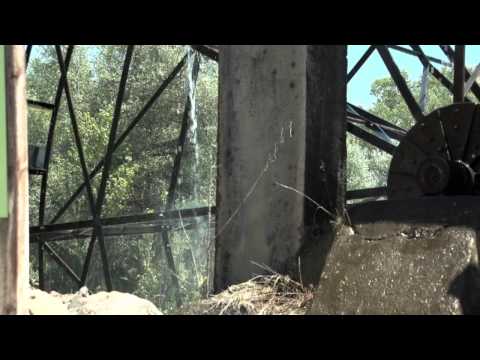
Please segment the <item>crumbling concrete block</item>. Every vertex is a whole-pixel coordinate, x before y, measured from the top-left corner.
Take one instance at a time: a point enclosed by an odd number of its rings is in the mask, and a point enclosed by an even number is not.
[[[373,226],[368,226],[368,235],[357,233],[351,236],[343,234],[339,235],[327,261],[309,314],[318,315],[330,314],[335,315],[402,315],[454,315],[478,313],[479,274],[478,263],[477,232],[468,227],[448,227],[441,225],[396,224],[390,228],[383,223],[375,235]]]

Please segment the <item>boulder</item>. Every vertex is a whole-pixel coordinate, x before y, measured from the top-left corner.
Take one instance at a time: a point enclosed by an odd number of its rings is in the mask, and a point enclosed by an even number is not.
[[[29,310],[28,315],[75,315],[68,308],[67,304],[60,298],[54,295],[35,289],[31,289],[28,296],[27,305]]]
[[[156,308],[154,304],[148,301],[131,294],[116,292],[101,292],[90,296],[88,289],[82,288],[78,293],[62,295],[55,292],[48,293],[35,289],[30,289],[29,302],[29,313],[32,315],[162,315],[162,313]]]
[[[345,315],[377,315],[381,314],[414,315],[454,315],[478,313],[479,283],[477,236],[476,231],[468,227],[451,227],[435,225],[419,225],[404,222],[400,226],[398,222],[389,226],[385,223],[378,227],[370,224],[367,231],[351,235],[343,234],[339,235],[327,259],[309,314],[318,315],[330,314]]]
[[[69,308],[80,315],[162,315],[162,313],[150,302],[133,295],[124,293],[116,292],[106,293],[108,292],[102,292],[86,297],[77,297],[73,298]]]

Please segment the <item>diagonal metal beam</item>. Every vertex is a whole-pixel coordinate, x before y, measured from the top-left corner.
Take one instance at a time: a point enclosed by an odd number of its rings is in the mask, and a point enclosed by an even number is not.
[[[79,156],[82,174],[86,183],[87,193],[87,198],[91,214],[94,220],[95,227],[94,228],[99,238],[100,248],[101,251],[104,274],[106,285],[108,291],[112,291],[112,286],[103,236],[103,231],[100,219],[96,210],[94,194],[91,183],[89,179],[89,174],[82,142],[76,116],[70,91],[68,78],[61,48],[58,44],[55,47],[62,76],[65,82],[64,87],[71,122],[78,154]]]
[[[369,132],[349,122],[347,125],[347,131],[353,135],[366,142],[370,144],[391,155],[393,155],[395,151],[396,147],[388,142]]]
[[[449,46],[451,45],[439,45],[439,46],[452,63],[454,63],[455,59],[455,51]],[[474,82],[471,89],[472,92],[477,99],[479,102],[480,100],[480,87],[478,83]],[[468,70],[469,69],[465,69],[465,77],[464,81],[468,81],[470,79],[471,75]]]
[[[28,66],[30,59],[31,53],[33,46],[34,45],[27,45],[25,57],[26,64],[26,68],[28,68]]]
[[[353,124],[359,124],[365,126],[371,130],[382,133],[384,132],[389,138],[399,140],[399,141],[403,139],[404,135],[396,130],[385,126],[386,125],[381,125],[373,123],[363,118],[359,118],[358,116],[351,116],[353,115],[347,113],[347,121]]]
[[[190,97],[187,97],[180,133],[178,141],[177,152],[174,161],[167,198],[166,211],[172,210],[175,204],[176,195],[178,183],[178,178],[180,173],[186,142],[190,120],[190,115],[193,108]],[[164,251],[166,255],[168,266],[172,273],[172,280],[177,290],[179,289],[176,269],[172,251],[168,232],[162,231],[161,235]],[[196,88],[200,66],[199,60],[197,56],[195,56],[192,71],[193,88]],[[177,295],[177,305],[181,306],[181,298]]]
[[[408,132],[404,129],[379,117],[365,110],[350,103],[348,103],[347,106],[351,108],[358,114],[352,113],[352,115],[356,115],[360,116],[373,123],[385,126],[389,128],[391,128],[400,133],[404,135]]]
[[[419,105],[412,94],[406,82],[397,66],[394,61],[389,51],[385,45],[379,45],[377,49],[384,62],[403,98],[406,103],[408,108],[414,119],[418,122],[422,121],[424,117]]]
[[[186,55],[177,65],[169,75],[162,83],[154,94],[139,113],[132,121],[124,132],[120,135],[115,144],[115,150],[122,145],[125,140],[136,126],[164,92],[184,67],[186,63]],[[84,181],[67,201],[65,205],[60,209],[50,222],[52,224],[56,223],[67,210],[86,187],[86,182]],[[88,179],[91,180],[97,175],[104,165],[105,158],[102,158],[89,175]]]
[[[403,47],[395,45],[389,45],[388,48],[411,55],[415,56],[419,56],[421,54],[414,50],[413,51]],[[429,56],[425,56],[429,61],[430,62],[439,64],[448,67],[452,67],[451,63],[443,61],[434,57]]]
[[[219,54],[218,50],[208,46],[209,45],[190,45],[193,49],[212,60],[218,62],[219,60]]]
[[[45,221],[46,201],[48,183],[49,169],[56,127],[61,100],[65,84],[65,78],[61,75],[59,80],[55,97],[53,110],[51,116],[47,139],[45,154],[45,172],[42,173],[42,177],[39,204],[39,225],[44,225]],[[38,270],[39,274],[39,286],[42,291],[45,285],[44,270],[44,244],[40,241],[38,249],[38,262],[39,266]],[[74,49],[74,45],[70,45],[67,49],[66,53],[65,64],[67,73],[69,68]],[[52,248],[47,249],[52,257],[56,256]],[[62,266],[62,262],[57,261],[65,270],[69,271],[67,267]],[[48,243],[46,246],[49,247]]]
[[[373,53],[375,50],[375,46],[371,45],[360,59],[352,69],[347,76],[347,85],[350,81],[367,61]]]
[[[45,215],[46,196],[48,183],[48,172],[51,158],[56,127],[62,96],[65,86],[65,78],[62,73],[58,84],[54,102],[53,113],[52,111],[50,122],[45,152],[45,168],[46,172],[42,179],[39,210],[39,224],[44,225]],[[68,72],[74,48],[74,46],[70,45],[67,50],[65,60],[65,70]]]
[[[106,193],[106,189],[109,178],[112,165],[115,142],[117,134],[123,101],[134,49],[134,45],[128,45],[126,53],[117,96],[114,113],[111,126],[105,159],[101,181],[97,197],[96,206],[96,212],[98,217],[101,218]],[[94,228],[88,248],[81,279],[82,283],[81,286],[85,285],[97,235],[97,233]],[[106,249],[102,249],[102,254],[106,254]],[[103,261],[108,264],[106,257]]]
[[[409,45],[418,53],[418,57],[424,67],[428,67],[430,74],[442,84],[449,92],[453,94],[454,90],[453,83],[447,78],[437,69],[432,65],[427,57],[419,45]],[[464,101],[471,102],[471,100],[465,97]]]
[[[58,265],[63,268],[73,281],[80,285],[80,278],[70,266],[62,259],[58,253],[56,253],[50,245],[45,243],[44,247],[47,252]]]
[[[465,85],[465,93],[467,93],[470,91],[474,84],[476,82],[480,75],[480,64],[478,64],[472,73],[470,77],[470,78]]]
[[[52,111],[54,108],[54,104],[52,104],[40,101],[34,100],[27,100],[27,104],[32,107],[44,110],[47,110]]]

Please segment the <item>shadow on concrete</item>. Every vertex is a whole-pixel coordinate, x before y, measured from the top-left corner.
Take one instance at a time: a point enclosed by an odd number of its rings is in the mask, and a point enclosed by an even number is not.
[[[462,308],[463,314],[468,315],[480,315],[480,270],[479,266],[471,264],[465,268],[465,269],[458,277],[453,280],[449,289],[448,293],[459,300]]]
[[[471,196],[463,196],[459,197],[427,197],[419,199],[393,200],[370,202],[350,206],[348,210],[349,215],[354,225],[366,224],[384,222],[409,224],[457,226],[464,226],[475,229],[480,228],[480,198]]]

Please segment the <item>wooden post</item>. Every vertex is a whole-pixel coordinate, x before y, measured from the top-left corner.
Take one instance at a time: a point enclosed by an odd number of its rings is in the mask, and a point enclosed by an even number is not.
[[[4,47],[5,53],[5,69],[0,69],[0,71],[6,71],[6,106],[7,140],[8,186],[8,218],[0,220],[0,314],[14,315],[26,313],[25,301],[28,284],[28,224],[29,220],[28,201],[28,153],[26,95],[25,53],[23,45],[8,45]]]

